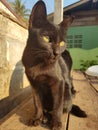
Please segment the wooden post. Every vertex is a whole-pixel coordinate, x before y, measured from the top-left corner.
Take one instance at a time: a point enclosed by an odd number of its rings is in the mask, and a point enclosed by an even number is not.
[[[55,7],[54,14],[54,22],[55,24],[59,24],[63,19],[63,0],[55,0],[55,4],[53,5],[55,5],[54,9]]]

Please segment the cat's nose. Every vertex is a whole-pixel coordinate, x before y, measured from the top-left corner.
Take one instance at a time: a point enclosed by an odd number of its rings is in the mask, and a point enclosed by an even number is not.
[[[57,56],[59,54],[56,50],[56,52],[53,52],[54,56]]]
[[[60,51],[55,51],[53,52],[54,58],[52,59],[58,59],[56,58],[60,56]]]
[[[53,51],[51,54],[51,59],[55,60],[55,59],[58,54]]]
[[[56,48],[58,49],[55,49],[53,53],[54,53],[55,56],[60,55],[60,48]]]

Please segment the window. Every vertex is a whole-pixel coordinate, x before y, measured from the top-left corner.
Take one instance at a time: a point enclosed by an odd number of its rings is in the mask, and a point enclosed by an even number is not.
[[[67,38],[67,47],[70,48],[82,48],[82,43],[83,35],[68,35]]]

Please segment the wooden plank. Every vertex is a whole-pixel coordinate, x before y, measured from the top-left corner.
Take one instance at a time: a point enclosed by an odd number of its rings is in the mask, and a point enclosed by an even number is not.
[[[98,128],[98,94],[90,85],[84,76],[79,72],[74,72],[73,70],[72,75],[74,80],[73,80],[75,88],[76,88],[77,92],[76,98],[74,100],[74,104],[78,105],[82,108],[81,109],[85,110],[88,115],[88,117],[86,118],[80,118],[70,115],[69,121],[69,125],[68,130],[97,130]],[[34,113],[33,100],[33,98],[31,97],[25,101],[15,109],[3,119],[0,122],[0,130],[47,130],[47,128],[40,126],[34,127],[30,127],[24,124]],[[63,126],[62,130],[66,130],[66,128],[67,120],[66,120],[68,115],[64,114],[62,117],[62,120]]]
[[[98,93],[98,83],[92,83],[93,86]]]
[[[81,109],[85,110],[88,116],[87,118],[79,118],[71,115],[69,125],[69,129],[67,130],[97,130],[98,128],[98,93],[93,89],[85,78],[83,74],[78,72],[74,72],[72,73],[73,77],[74,85],[76,89],[78,92],[75,99],[74,100],[74,104],[78,105],[82,108]]]
[[[86,78],[90,84],[95,90],[97,93],[98,91],[98,76],[93,76],[87,75],[85,72],[84,74]]]
[[[89,78],[88,76],[88,81],[92,87],[96,90],[97,93],[98,91],[98,77],[93,77]]]
[[[31,127],[26,125],[26,123],[30,117],[32,117],[34,113],[33,100],[33,98],[30,98],[30,99],[24,102],[15,109],[5,117],[6,118],[0,121],[1,127],[0,125],[0,130],[47,130],[47,128],[41,126],[33,127],[33,126]],[[67,114],[64,114],[62,118],[63,126],[62,130],[65,130],[66,126],[67,119],[65,118],[67,118]]]

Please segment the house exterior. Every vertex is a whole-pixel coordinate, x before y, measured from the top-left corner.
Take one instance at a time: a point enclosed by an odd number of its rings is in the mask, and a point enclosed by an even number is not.
[[[68,45],[69,48],[77,48],[88,49],[92,49],[98,47],[98,36],[97,38],[98,34],[98,1],[96,0],[83,0],[81,1],[69,6],[69,7],[64,8],[64,15],[66,15],[70,14],[76,17],[75,18],[75,19],[70,29],[69,29],[67,37]]]
[[[68,30],[67,37],[67,48],[70,52],[72,56],[73,60],[73,69],[80,69],[81,67],[81,60],[98,60],[97,55],[98,57],[98,0],[81,0],[77,2],[64,8],[64,15],[71,15],[75,16],[75,18],[71,26]],[[51,14],[47,17],[51,20],[53,20],[53,14]]]

